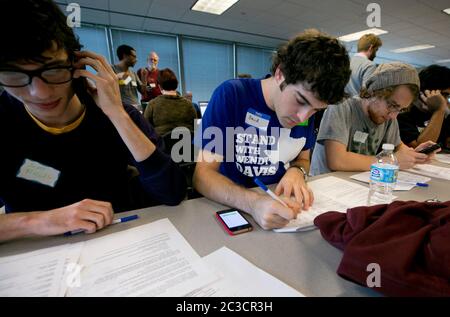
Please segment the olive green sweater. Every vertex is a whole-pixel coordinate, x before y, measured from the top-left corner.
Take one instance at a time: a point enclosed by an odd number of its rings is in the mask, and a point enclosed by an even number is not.
[[[165,95],[161,95],[150,101],[145,111],[144,116],[155,129],[157,133],[161,136],[179,126],[185,127],[193,131],[194,127],[194,119],[196,119],[196,112],[192,103],[188,100],[179,96]]]

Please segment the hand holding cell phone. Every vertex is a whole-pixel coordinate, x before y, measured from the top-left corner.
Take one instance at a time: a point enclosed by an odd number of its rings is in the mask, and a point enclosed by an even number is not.
[[[108,117],[113,117],[119,112],[123,112],[124,110],[121,98],[117,76],[104,56],[88,51],[75,51],[76,62],[73,64],[76,69],[74,72],[74,78],[86,78],[91,80],[95,83],[96,91],[90,91],[90,93],[95,102]],[[90,72],[86,70],[86,66],[92,67],[95,72]]]
[[[434,144],[424,148],[424,149],[419,150],[418,152],[424,154],[428,154],[426,155],[430,154],[439,149],[441,149],[441,147],[438,143]]]

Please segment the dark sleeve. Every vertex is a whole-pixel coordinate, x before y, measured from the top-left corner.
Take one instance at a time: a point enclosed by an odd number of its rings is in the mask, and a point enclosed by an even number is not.
[[[136,162],[130,152],[130,163],[138,169],[140,182],[146,192],[155,200],[163,204],[170,205],[177,205],[186,197],[186,180],[184,175],[180,168],[174,163],[172,159],[161,150],[162,144],[162,140],[151,126],[145,119],[140,112],[133,107],[125,105],[126,110],[134,122],[141,130],[157,147],[154,153],[144,161],[140,162]]]
[[[444,142],[444,146],[446,146],[445,142],[446,143],[447,142],[446,139],[449,138],[450,138],[450,114],[444,121],[444,125],[441,131],[441,142]]]
[[[416,140],[420,135],[420,134],[410,112],[406,112],[408,113],[403,113],[398,115],[397,119],[399,126],[401,141],[402,139],[403,143],[407,145]]]
[[[9,147],[3,143],[5,143],[4,137],[7,136],[5,128],[6,126],[5,119],[6,121],[7,115],[4,106],[8,101],[9,96],[5,91],[1,91],[0,94],[0,138],[3,148],[1,148],[5,150]],[[4,179],[7,179],[3,174],[4,169],[2,167],[6,164],[4,155],[0,155],[0,208],[4,206],[3,197],[5,193],[5,187],[6,185]]]

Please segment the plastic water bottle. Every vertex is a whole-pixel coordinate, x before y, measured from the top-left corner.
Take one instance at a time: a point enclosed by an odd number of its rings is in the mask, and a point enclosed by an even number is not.
[[[394,148],[394,144],[383,144],[382,149],[384,150],[376,156],[377,161],[371,165],[370,180],[370,186],[368,198],[368,205],[371,206],[379,204],[388,204],[392,202],[393,198],[393,191],[396,185],[397,181],[399,167],[398,162],[393,152]]]

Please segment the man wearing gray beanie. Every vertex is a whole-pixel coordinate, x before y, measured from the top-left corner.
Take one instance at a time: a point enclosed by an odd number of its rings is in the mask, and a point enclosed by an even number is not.
[[[366,82],[361,90],[360,96],[355,96],[337,105],[329,106],[323,117],[312,158],[311,175],[317,175],[333,171],[368,171],[375,160],[375,155],[380,151],[383,144],[387,143],[394,144],[396,148],[396,156],[401,169],[407,169],[421,163],[428,163],[432,156],[417,152],[429,146],[433,142],[428,142],[421,144],[415,149],[409,147],[401,142],[398,124],[396,119],[398,114],[408,108],[411,103],[418,97],[420,82],[416,69],[409,65],[395,62],[380,65]]]

